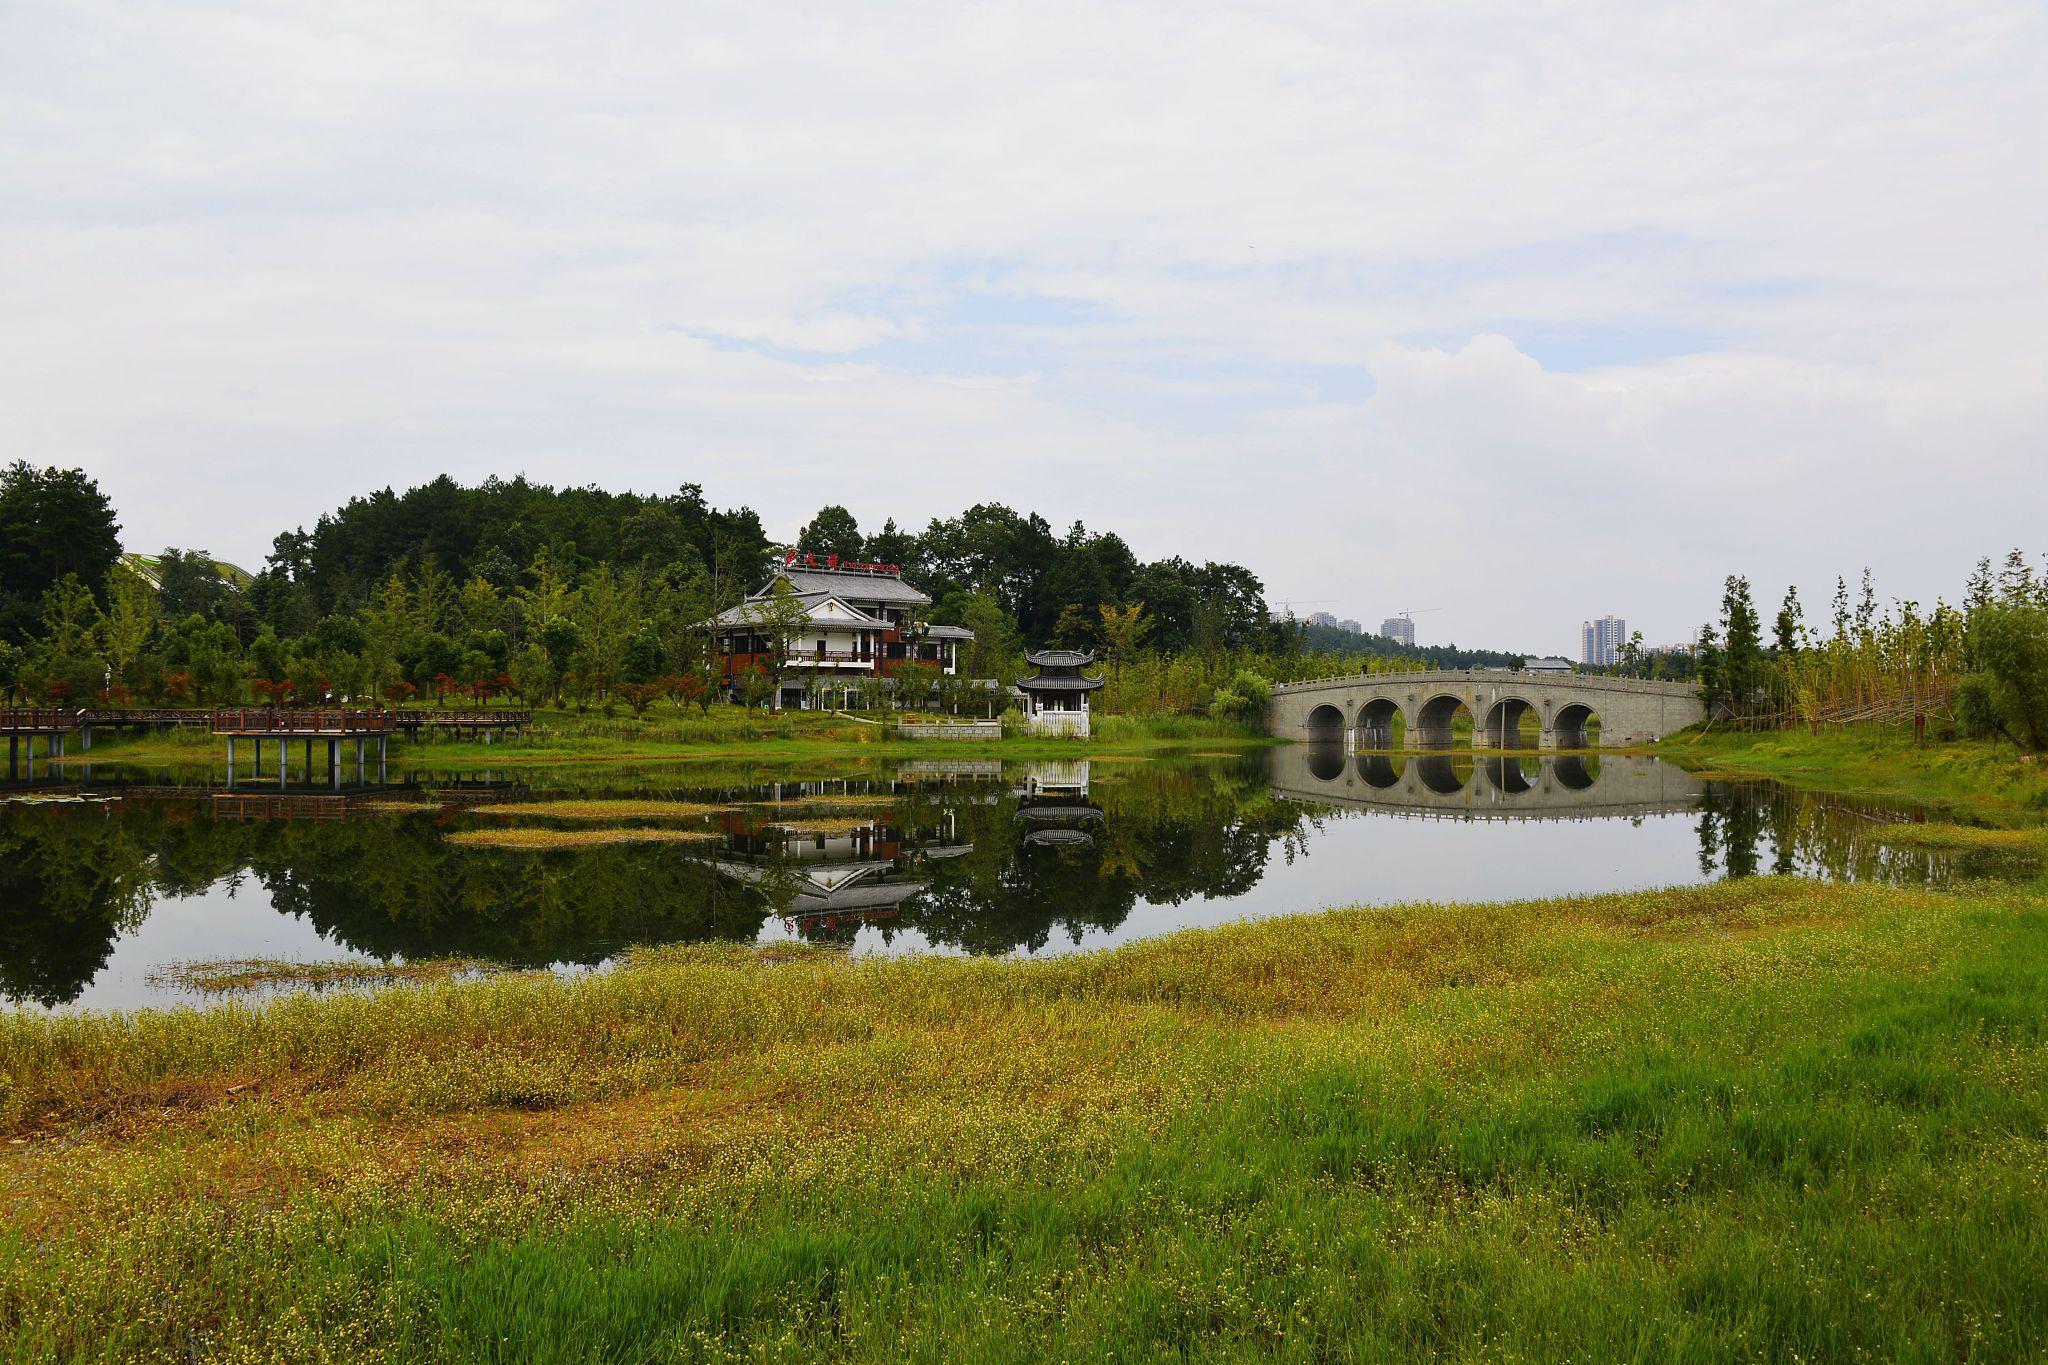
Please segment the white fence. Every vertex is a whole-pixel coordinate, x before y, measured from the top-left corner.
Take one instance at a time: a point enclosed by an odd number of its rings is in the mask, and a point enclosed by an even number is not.
[[[1003,736],[1001,720],[979,720],[953,723],[927,722],[901,722],[898,726],[898,736],[911,739],[998,740]]]

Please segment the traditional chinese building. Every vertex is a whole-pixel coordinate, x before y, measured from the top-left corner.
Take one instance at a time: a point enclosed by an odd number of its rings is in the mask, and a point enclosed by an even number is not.
[[[1039,671],[1035,675],[1016,684],[1024,696],[1027,724],[1036,732],[1087,737],[1090,732],[1090,694],[1104,684],[1102,679],[1083,676],[1081,669],[1095,662],[1094,654],[1063,650],[1050,650],[1027,654],[1027,662]]]
[[[757,666],[773,669],[779,649],[787,649],[784,672],[774,703],[780,707],[809,707],[858,679],[889,676],[910,663],[928,664],[949,675],[958,673],[958,648],[974,636],[963,627],[926,624],[922,616],[932,599],[903,580],[899,565],[847,562],[791,553],[764,586],[713,620],[719,675],[726,686],[736,690],[742,674]],[[796,669],[816,677],[816,695],[804,679],[787,676]]]

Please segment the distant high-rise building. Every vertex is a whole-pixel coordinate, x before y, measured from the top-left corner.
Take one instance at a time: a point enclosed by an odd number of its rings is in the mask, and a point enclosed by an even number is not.
[[[1362,623],[1353,619],[1342,619],[1337,622],[1338,628],[1348,633],[1356,635],[1361,635],[1365,632]]]
[[[1415,643],[1415,630],[1413,620],[1405,615],[1387,618],[1381,623],[1380,634],[1405,646],[1413,647]]]
[[[1582,623],[1582,663],[1589,666],[1611,666],[1619,661],[1627,639],[1626,621],[1609,613],[1597,620],[1589,620]]]

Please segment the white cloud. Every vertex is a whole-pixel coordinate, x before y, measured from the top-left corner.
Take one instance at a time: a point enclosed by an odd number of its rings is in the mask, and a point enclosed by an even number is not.
[[[2030,3],[1630,5],[623,5],[219,4],[163,9],[78,0],[11,5],[0,17],[0,398],[20,455],[86,465],[115,493],[135,543],[198,542],[245,559],[345,495],[450,469],[657,488],[692,479],[792,530],[825,498],[913,520],[991,497],[1125,531],[1142,553],[1203,552],[1253,563],[1276,591],[1376,618],[1428,584],[1449,608],[1425,629],[1556,649],[1588,611],[1621,609],[1655,635],[1683,635],[1731,568],[1809,587],[1868,560],[1903,594],[1950,589],[1975,554],[2030,537],[2044,493],[2042,275],[2044,14]],[[195,489],[194,461],[224,476]]]

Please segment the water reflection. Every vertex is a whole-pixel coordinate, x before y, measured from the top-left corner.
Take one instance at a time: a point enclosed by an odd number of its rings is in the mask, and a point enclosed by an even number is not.
[[[1817,798],[1758,783],[1702,783],[1670,765],[1624,756],[1330,754],[1325,746],[1291,746],[1243,759],[1211,762],[1004,764],[932,761],[797,782],[645,783],[634,794],[717,805],[706,844],[612,844],[542,854],[451,844],[448,833],[489,823],[469,807],[520,799],[527,790],[488,773],[334,791],[71,775],[0,795],[0,995],[25,1004],[135,1005],[182,998],[147,986],[147,971],[174,957],[357,954],[374,958],[477,957],[520,966],[598,965],[632,944],[785,937],[882,949],[934,946],[975,953],[1039,952],[1239,917],[1381,900],[1539,895],[1778,872],[1897,881],[1938,881],[1964,867],[1951,855],[1886,848],[1877,825],[1913,814]],[[533,795],[559,796],[581,788],[541,769]],[[804,823],[773,814],[808,802],[834,814]]]

